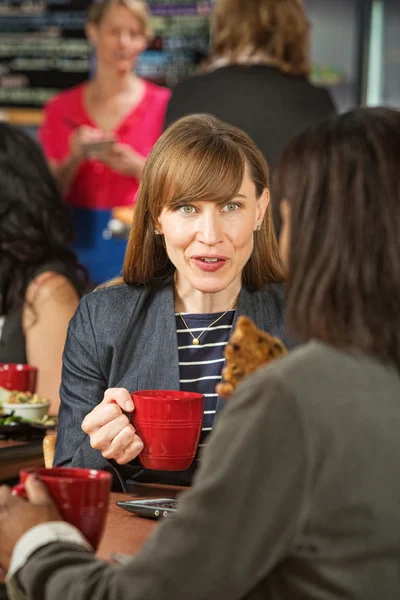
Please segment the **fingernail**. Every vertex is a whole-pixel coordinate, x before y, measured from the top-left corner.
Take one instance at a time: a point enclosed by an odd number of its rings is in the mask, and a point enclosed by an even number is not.
[[[133,402],[132,400],[128,400],[125,402],[125,406],[126,410],[131,411],[132,411],[134,407]]]
[[[26,485],[31,486],[36,486],[39,482],[39,480],[37,476],[32,474],[27,478],[26,483]]]

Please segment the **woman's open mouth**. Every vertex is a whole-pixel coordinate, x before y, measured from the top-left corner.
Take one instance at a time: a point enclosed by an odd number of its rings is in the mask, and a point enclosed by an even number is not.
[[[192,258],[193,263],[201,270],[207,272],[213,272],[218,270],[224,267],[227,261],[227,257],[211,256],[196,256]]]

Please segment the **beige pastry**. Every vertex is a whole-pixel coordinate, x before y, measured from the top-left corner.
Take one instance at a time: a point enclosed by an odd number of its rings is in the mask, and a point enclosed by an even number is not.
[[[240,382],[251,373],[255,371],[261,366],[287,353],[287,349],[279,339],[259,329],[250,318],[242,315],[238,319],[235,328],[225,349],[225,354],[226,364],[222,371],[223,382],[216,385],[216,392],[223,398],[229,397]]]

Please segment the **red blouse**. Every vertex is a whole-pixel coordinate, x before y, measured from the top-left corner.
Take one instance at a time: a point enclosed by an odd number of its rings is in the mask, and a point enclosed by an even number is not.
[[[66,198],[68,204],[89,209],[110,209],[117,206],[134,204],[139,182],[136,178],[118,173],[96,160],[89,159],[82,162]],[[45,153],[49,159],[60,163],[69,155],[69,138],[74,129],[83,125],[96,127],[84,108],[84,83],[59,94],[48,102],[45,108],[45,119],[39,135]],[[143,98],[120,124],[114,129],[113,134],[118,141],[129,145],[144,157],[148,156],[154,144],[163,131],[166,110],[170,95],[170,90],[144,80],[145,88]]]

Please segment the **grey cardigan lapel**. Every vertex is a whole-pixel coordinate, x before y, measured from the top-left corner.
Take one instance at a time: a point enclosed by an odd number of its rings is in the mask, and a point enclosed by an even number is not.
[[[244,284],[243,284],[240,292],[233,325],[235,327],[237,320],[240,315],[245,315],[252,319],[257,326],[262,329],[265,329],[265,319],[266,307],[264,299],[260,293],[250,291],[248,287]]]
[[[173,282],[172,277],[160,282],[160,285],[153,286],[144,297],[140,312],[145,322],[142,330],[148,341],[148,336],[153,337],[151,345],[151,352],[144,352],[141,357],[140,365],[138,371],[138,389],[162,389],[179,390],[180,386],[179,369],[178,344],[175,321],[174,296]],[[163,332],[159,336],[156,332]]]

